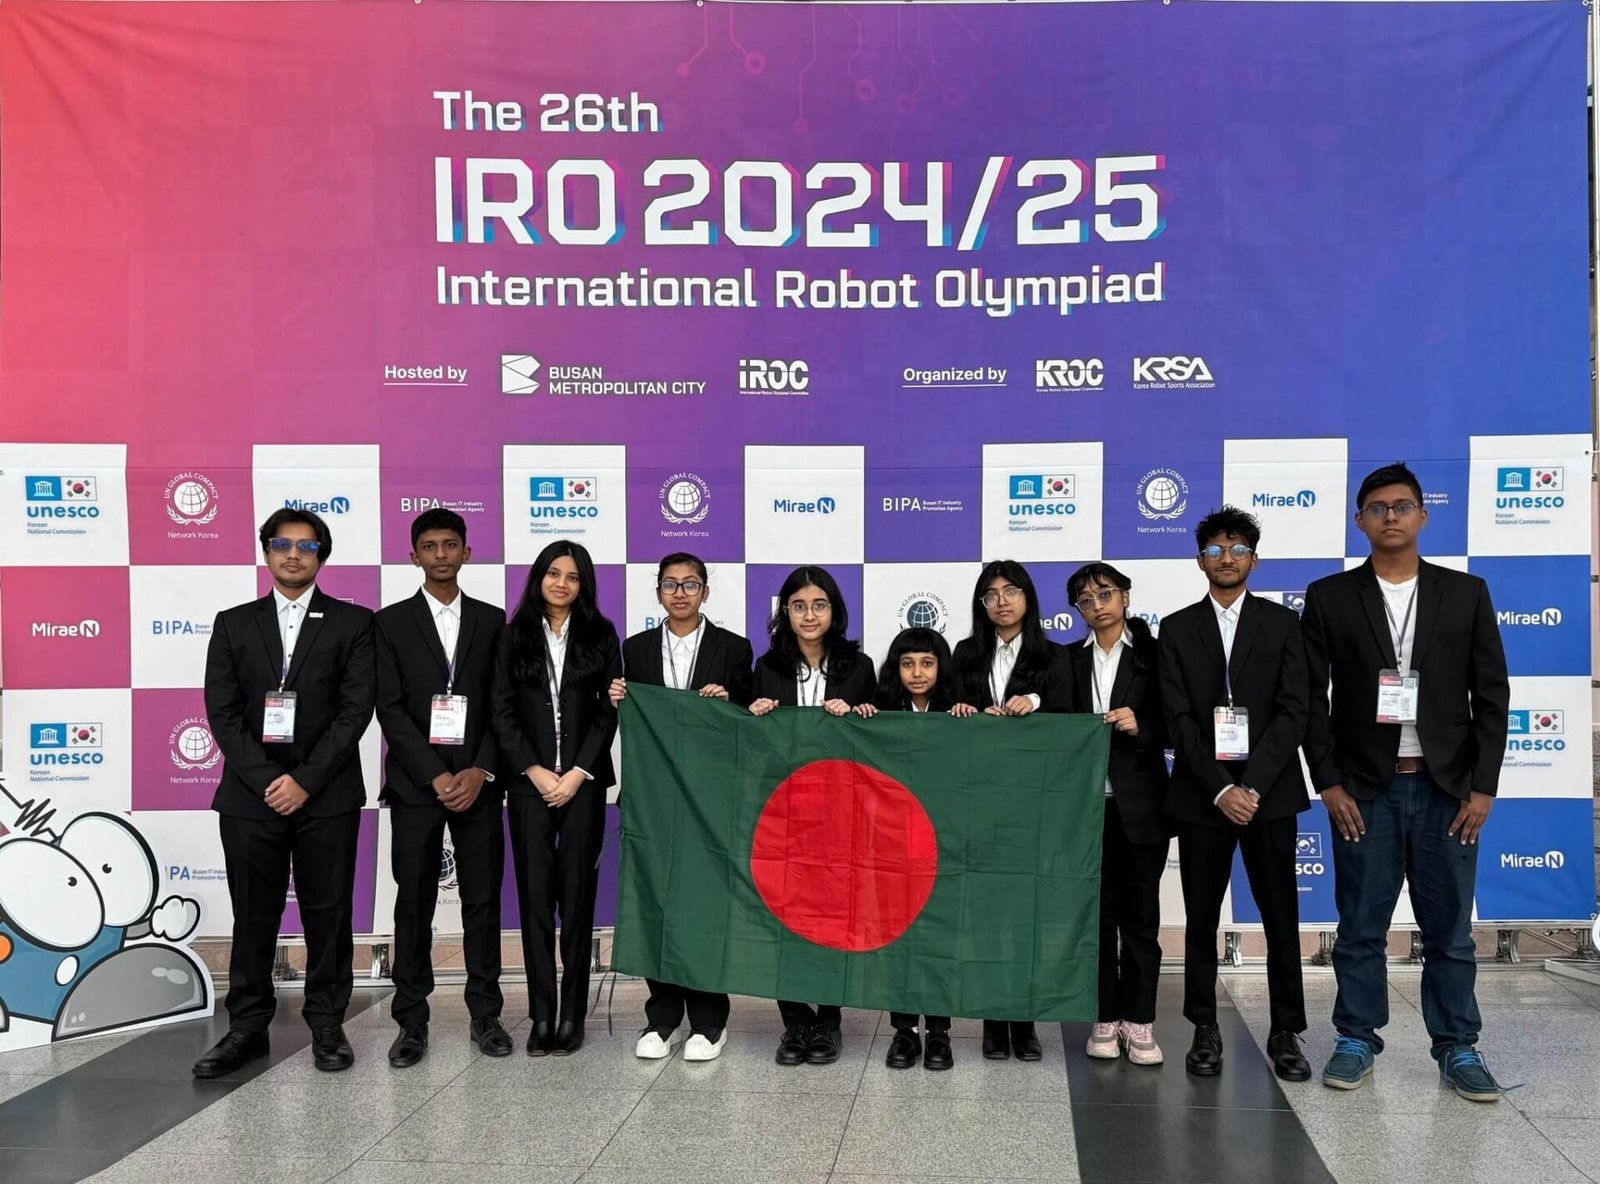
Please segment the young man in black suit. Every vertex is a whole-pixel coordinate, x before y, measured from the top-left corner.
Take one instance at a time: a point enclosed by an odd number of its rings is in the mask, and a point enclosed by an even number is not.
[[[1401,463],[1369,473],[1358,490],[1356,522],[1371,544],[1371,558],[1360,567],[1316,581],[1307,590],[1304,627],[1312,694],[1306,758],[1332,822],[1339,930],[1333,959],[1339,989],[1332,1017],[1339,1037],[1322,1079],[1330,1087],[1354,1090],[1371,1073],[1388,1015],[1386,972],[1387,934],[1403,878],[1407,878],[1423,944],[1422,1011],[1443,1080],[1466,1099],[1497,1102],[1501,1091],[1476,1048],[1482,1020],[1475,999],[1476,951],[1471,929],[1479,834],[1493,803],[1506,742],[1509,689],[1505,657],[1488,589],[1481,578],[1427,563],[1419,556],[1418,537],[1428,518],[1418,478]]]
[[[626,696],[628,681],[688,691],[747,707],[752,699],[752,646],[746,638],[717,626],[701,613],[710,591],[706,566],[697,556],[676,552],[660,560],[655,590],[666,615],[661,625],[630,636],[623,644],[624,679],[613,681],[609,696],[616,705]],[[708,1061],[717,1058],[725,1044],[730,1002],[727,995],[647,979],[650,993],[645,1006],[647,1024],[636,1045],[636,1055],[642,1059],[661,1059],[670,1055],[676,1033],[686,1013],[691,1031],[683,1052],[684,1061]],[[628,797],[649,789],[632,785],[622,799],[625,812]]]
[[[373,613],[325,595],[314,584],[320,568],[331,556],[332,537],[324,521],[311,511],[280,509],[268,518],[258,533],[274,586],[267,596],[218,613],[208,649],[204,688],[208,722],[226,761],[212,808],[217,812],[234,916],[227,999],[230,1030],[193,1068],[195,1077],[219,1077],[268,1052],[267,1028],[275,1012],[272,968],[292,865],[308,956],[303,1015],[312,1032],[314,1064],[326,1072],[349,1068],[354,1058],[342,1026],[353,985],[352,909],[359,813],[366,799],[357,745],[373,714],[375,695]]]
[[[377,715],[388,745],[382,800],[390,809],[392,870],[396,883],[392,1015],[401,1030],[389,1052],[390,1065],[406,1068],[422,1060],[428,1046],[429,996],[434,984],[431,948],[445,828],[451,832],[459,887],[471,1042],[488,1056],[509,1056],[514,1043],[502,1024],[500,896],[503,873],[502,787],[495,783],[499,752],[489,718],[495,649],[506,618],[503,610],[466,595],[458,585],[459,570],[470,558],[465,521],[451,509],[435,508],[417,517],[411,526],[413,564],[424,571],[424,585],[412,596],[376,614]]]
[[[1298,752],[1305,731],[1309,696],[1300,626],[1294,611],[1249,595],[1246,584],[1256,565],[1260,530],[1253,516],[1227,505],[1197,524],[1198,564],[1210,584],[1206,598],[1163,619],[1159,647],[1162,700],[1175,757],[1167,810],[1178,822],[1181,879],[1186,913],[1184,1014],[1196,1027],[1185,1065],[1190,1073],[1206,1077],[1221,1072],[1223,1052],[1216,1016],[1217,930],[1236,847],[1240,852],[1265,930],[1271,1018],[1268,1052],[1280,1079],[1309,1080],[1310,1068],[1298,1044],[1306,1025],[1299,940],[1295,847],[1298,815],[1310,806]]]

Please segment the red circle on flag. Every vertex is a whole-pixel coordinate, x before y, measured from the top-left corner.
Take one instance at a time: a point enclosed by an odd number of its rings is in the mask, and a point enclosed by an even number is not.
[[[808,763],[785,778],[773,792],[756,823],[750,865],[756,888],[767,907],[789,930],[819,945],[855,952],[871,951],[893,942],[913,923],[931,895],[937,871],[937,841],[934,827],[922,805],[905,785],[877,769],[839,758]]]

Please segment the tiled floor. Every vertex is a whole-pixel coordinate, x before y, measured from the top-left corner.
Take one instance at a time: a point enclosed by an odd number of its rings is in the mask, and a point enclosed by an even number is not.
[[[779,1025],[771,1002],[736,999],[727,1051],[714,1063],[640,1062],[631,1054],[643,997],[642,983],[620,982],[612,1004],[615,1032],[592,1018],[585,1048],[575,1058],[526,1058],[485,1059],[469,1047],[461,1002],[437,1000],[430,1055],[411,1071],[391,1071],[384,1056],[394,1030],[380,992],[367,993],[347,1026],[359,1061],[350,1073],[326,1076],[313,1069],[293,997],[274,1029],[274,1057],[238,1082],[195,1083],[186,1069],[220,1024],[187,1025],[138,1036],[0,1057],[0,1181],[23,1184],[55,1180],[425,1184],[472,1180],[473,1184],[757,1184],[1006,1181],[1242,1182],[1497,1181],[1516,1175],[1546,1184],[1600,1180],[1600,991],[1531,968],[1485,968],[1479,979],[1486,1051],[1503,1084],[1518,1084],[1497,1107],[1467,1104],[1441,1088],[1422,1027],[1415,971],[1393,974],[1388,1048],[1369,1087],[1347,1094],[1313,1083],[1279,1086],[1264,1060],[1266,983],[1257,973],[1227,974],[1222,1023],[1227,1062],[1221,1078],[1194,1080],[1181,1067],[1189,1032],[1178,1013],[1180,979],[1164,980],[1158,1028],[1169,1062],[1157,1070],[1085,1059],[1080,1025],[1042,1027],[1046,1059],[1038,1065],[982,1061],[975,1020],[955,1024],[956,1069],[946,1074],[886,1069],[887,1017],[847,1012],[844,1054],[833,1067],[780,1069],[771,1062]],[[1331,975],[1307,969],[1308,1053],[1318,1069],[1330,1050]],[[509,990],[506,1016],[520,1018],[526,995]]]

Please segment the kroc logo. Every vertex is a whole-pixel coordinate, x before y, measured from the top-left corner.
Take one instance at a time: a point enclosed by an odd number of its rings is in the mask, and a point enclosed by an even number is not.
[[[773,513],[832,515],[837,507],[836,500],[830,496],[824,496],[811,501],[800,501],[784,498],[778,498],[773,500]]]
[[[306,510],[321,515],[342,515],[348,513],[351,507],[351,500],[345,496],[335,496],[329,499],[321,501],[309,499],[285,498],[284,507],[290,509]]]
[[[1251,503],[1253,507],[1280,508],[1311,508],[1316,505],[1317,496],[1314,490],[1303,489],[1293,494],[1256,493],[1252,495]]]
[[[1319,876],[1325,874],[1326,868],[1323,846],[1323,836],[1318,832],[1298,832],[1295,847],[1296,875],[1312,875]]]
[[[1104,367],[1100,358],[1082,359],[1052,359],[1036,359],[1035,368],[1036,389],[1040,392],[1062,390],[1098,390],[1104,387]]]
[[[97,638],[101,632],[101,623],[95,619],[85,619],[75,624],[59,624],[47,622],[35,622],[31,624],[30,636],[37,638],[83,638],[90,639]]]
[[[1496,612],[1497,622],[1503,626],[1521,626],[1556,627],[1562,623],[1563,615],[1561,609],[1551,606],[1539,612],[1518,612],[1510,610],[1500,610]]]
[[[574,477],[566,476],[538,476],[530,478],[530,517],[534,519],[567,518],[598,518],[597,481],[591,476]]]
[[[1500,858],[1500,868],[1524,869],[1560,870],[1565,865],[1565,854],[1558,850],[1551,850],[1542,855],[1526,855],[1514,853],[1503,853]]]

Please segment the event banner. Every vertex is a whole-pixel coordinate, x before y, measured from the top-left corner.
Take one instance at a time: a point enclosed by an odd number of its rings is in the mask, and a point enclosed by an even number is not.
[[[1584,7],[1582,3],[747,4],[743,3],[73,3],[7,0],[0,9],[0,635],[6,783],[19,799],[145,817],[170,880],[218,875],[216,828],[206,809],[220,768],[198,690],[214,612],[267,590],[255,528],[274,508],[310,507],[330,522],[336,546],[319,583],[330,594],[377,607],[416,589],[408,525],[424,508],[452,506],[469,524],[468,592],[514,606],[535,555],[555,538],[581,541],[598,563],[599,603],[624,634],[660,624],[652,583],[662,554],[688,549],[710,562],[710,616],[763,646],[779,583],[796,563],[827,565],[872,656],[908,621],[966,636],[980,562],[1008,556],[1029,565],[1052,639],[1082,643],[1065,579],[1078,563],[1106,558],[1133,578],[1132,608],[1151,622],[1204,594],[1192,530],[1224,501],[1258,515],[1263,533],[1254,590],[1297,607],[1309,582],[1366,556],[1351,500],[1365,471],[1405,458],[1425,484],[1424,553],[1489,581],[1510,661],[1512,737],[1481,861],[1481,919],[1583,921],[1593,913],[1588,580],[1591,451]],[[1304,917],[1332,920],[1329,830],[1313,809],[1300,835]],[[383,817],[363,848],[375,929],[388,925]],[[381,739],[374,728],[362,746],[375,807]],[[1238,876],[1231,919],[1254,916]]]

